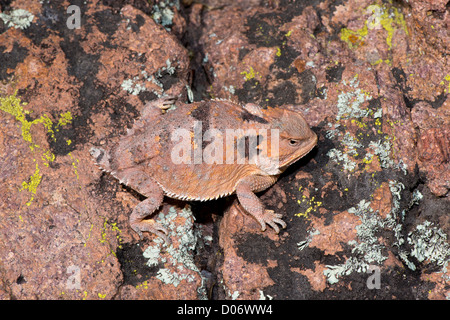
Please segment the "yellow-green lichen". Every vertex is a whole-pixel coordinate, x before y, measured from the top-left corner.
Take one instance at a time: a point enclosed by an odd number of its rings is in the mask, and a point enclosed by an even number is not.
[[[276,56],[279,57],[281,56],[281,51],[280,47],[277,47],[277,49]]]
[[[356,30],[353,30],[346,28],[341,29],[340,36],[341,40],[345,42],[349,45],[349,48],[353,48],[358,47],[365,44],[364,40],[368,33],[367,22],[366,20],[364,27]]]
[[[305,206],[305,204],[307,208],[302,212],[295,214],[295,216],[299,217],[303,217],[307,220],[310,220],[309,213],[314,212],[316,212],[321,205],[322,207],[322,202],[320,201],[316,201],[314,196],[309,199],[304,195],[303,195],[301,200],[297,200],[297,203],[301,206]]]
[[[254,78],[255,78],[255,72],[253,68],[251,66],[249,70],[250,71],[244,71],[239,74],[244,75],[244,76],[246,80],[250,80]]]
[[[93,225],[92,222],[89,230],[88,235],[84,243],[84,247],[86,247],[89,240],[90,240],[92,233],[93,227],[94,229],[94,224]]]
[[[4,97],[0,97],[0,110],[9,114],[15,118],[20,124],[21,134],[24,141],[27,142],[31,151],[39,151],[42,162],[45,167],[49,167],[49,163],[53,162],[56,157],[50,150],[41,148],[42,147],[34,142],[31,129],[36,125],[42,124],[47,132],[54,141],[56,141],[55,132],[58,132],[61,127],[71,123],[72,119],[72,116],[70,112],[61,113],[58,121],[55,126],[50,117],[45,114],[31,121],[27,119],[27,115],[32,114],[32,111],[23,108],[28,104],[21,101],[20,97],[17,96],[17,89],[14,94]],[[36,170],[30,177],[28,182],[23,181],[21,190],[28,190],[31,194],[31,198],[27,203],[28,207],[30,205],[35,196],[37,188],[41,181],[42,174],[41,176],[36,158],[32,160],[36,162]]]
[[[447,83],[448,87],[444,90],[445,92],[450,93],[450,74],[447,74],[444,79],[446,82],[447,80]],[[444,81],[440,81],[442,82],[439,84],[443,85],[445,84]]]
[[[391,60],[387,59],[384,60],[380,58],[380,59],[377,60],[373,62],[369,62],[371,63],[371,65],[375,66],[384,62],[385,63],[390,66],[392,65],[392,64]]]
[[[68,112],[62,113],[60,115],[60,119],[58,121],[57,126],[58,128],[62,126],[64,126],[71,123],[73,119],[72,115],[70,111],[66,111]]]
[[[31,114],[32,112],[23,108],[28,104],[22,101],[17,95],[17,90],[14,94],[9,96],[0,98],[0,110],[1,110],[15,117],[16,120],[20,122],[21,126],[22,136],[24,140],[30,144],[29,146],[32,151],[36,148],[39,148],[39,145],[33,143],[33,139],[31,133],[31,129],[33,125],[42,124],[50,135],[54,141],[56,141],[55,134],[55,129],[57,133],[61,127],[71,123],[72,119],[72,115],[69,111],[65,113],[60,114],[60,118],[54,129],[53,121],[45,114],[36,119],[30,121],[26,119],[26,115]]]
[[[54,161],[56,157],[55,156],[49,149],[42,154],[41,158],[43,161],[45,166],[48,167],[49,167],[49,163]]]
[[[111,223],[110,221],[109,223],[107,218],[105,218],[103,225],[101,234],[101,238],[99,239],[100,243],[104,243],[108,242],[107,236],[108,230],[109,229],[113,232],[117,233],[116,234],[116,237],[119,243],[121,242],[120,236],[121,230],[117,227],[117,223]],[[116,256],[115,252],[112,251],[112,253],[115,257]],[[120,244],[118,247],[121,248]]]
[[[370,14],[369,18],[364,22],[364,26],[359,29],[353,30],[346,28],[342,28],[340,35],[341,40],[347,43],[351,49],[364,45],[366,42],[366,38],[370,31],[376,29],[383,29],[387,32],[386,43],[391,50],[392,48],[392,41],[394,34],[397,29],[402,29],[407,36],[409,34],[403,14],[395,7],[391,7],[381,6],[377,4],[373,4],[366,8],[365,12]],[[374,63],[377,64],[385,61],[380,59]]]
[[[24,190],[28,190],[31,194],[30,200],[25,204],[29,207],[31,203],[34,199],[37,189],[37,188],[41,181],[42,177],[42,176],[39,169],[38,164],[36,161],[36,166],[34,174],[30,175],[29,182],[22,182],[22,187],[20,191]]]
[[[367,124],[356,119],[353,119],[352,118],[351,123],[356,125],[360,128],[362,129],[366,129],[367,128]]]
[[[136,287],[134,288],[139,289],[148,289],[148,284],[147,280],[145,281],[144,281],[140,284],[136,285]]]
[[[79,164],[79,160],[73,157],[71,153],[69,151],[69,155],[72,160],[72,167],[74,168],[74,172],[76,176],[77,180],[79,180],[78,167],[77,165]],[[81,189],[81,186],[80,187]]]

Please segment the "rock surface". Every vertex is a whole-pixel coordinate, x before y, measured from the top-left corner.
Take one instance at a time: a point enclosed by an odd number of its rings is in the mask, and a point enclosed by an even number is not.
[[[450,299],[450,246],[449,242],[450,136],[450,12],[446,1],[300,1],[207,1],[203,4],[189,1],[70,1],[80,9],[80,28],[68,28],[70,15],[65,4],[24,0],[0,4],[0,287],[0,299],[402,299]],[[270,230],[261,233],[257,222],[243,213],[233,198],[204,203],[167,201],[156,218],[170,230],[170,245],[148,234],[142,241],[128,226],[128,215],[143,198],[94,166],[89,154],[90,147],[114,141],[129,128],[146,102],[165,94],[190,99],[224,98],[244,103],[251,102],[266,106],[288,106],[302,112],[320,138],[316,150],[287,171],[273,187],[260,195],[267,207],[283,214],[288,226],[277,235]]]

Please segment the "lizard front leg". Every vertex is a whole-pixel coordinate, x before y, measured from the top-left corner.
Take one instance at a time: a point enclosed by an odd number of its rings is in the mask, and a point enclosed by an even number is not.
[[[236,187],[236,193],[240,203],[244,209],[254,217],[260,224],[263,232],[266,228],[266,224],[270,225],[278,234],[279,230],[278,224],[285,228],[287,224],[281,219],[282,215],[274,213],[274,211],[265,209],[260,199],[255,194],[255,193],[266,189],[272,185],[277,180],[277,176],[268,176],[257,175],[253,176],[249,176],[241,180]]]

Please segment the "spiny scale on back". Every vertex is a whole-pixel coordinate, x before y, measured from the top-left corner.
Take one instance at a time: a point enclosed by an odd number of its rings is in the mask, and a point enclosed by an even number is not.
[[[242,206],[259,221],[264,230],[267,223],[277,231],[277,224],[285,225],[278,215],[264,209],[259,200],[253,193],[264,190],[274,183],[282,171],[309,152],[317,142],[317,137],[311,130],[302,116],[296,112],[274,108],[263,109],[253,104],[242,106],[226,100],[217,100],[203,101],[190,104],[176,103],[176,109],[161,115],[161,110],[166,108],[173,102],[173,98],[164,98],[152,102],[145,107],[140,117],[121,139],[108,151],[93,147],[91,153],[100,167],[127,185],[148,198],[135,208],[130,219],[132,226],[140,235],[142,231],[150,231],[162,236],[166,230],[153,221],[149,224],[145,217],[153,213],[162,202],[162,195],[183,200],[195,200],[204,201],[219,198],[236,193]],[[191,163],[173,163],[172,153],[179,145],[181,138],[174,139],[173,134],[180,129],[185,129],[191,133],[191,150],[197,150],[201,155],[211,141],[196,141],[194,132],[200,130],[202,135],[209,131],[224,139],[226,130],[249,129],[262,130],[279,129],[280,134],[279,153],[279,162],[273,162],[268,154],[264,163],[227,163],[225,159],[226,150],[224,149],[222,162],[209,164],[204,161],[195,162],[191,153]],[[226,147],[225,139],[222,146]]]

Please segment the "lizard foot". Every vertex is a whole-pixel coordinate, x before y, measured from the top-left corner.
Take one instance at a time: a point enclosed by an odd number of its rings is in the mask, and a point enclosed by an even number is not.
[[[144,239],[143,238],[142,232],[149,232],[154,234],[158,236],[163,239],[166,243],[170,243],[170,241],[168,237],[167,238],[168,233],[167,229],[162,226],[158,223],[156,222],[152,219],[145,219],[138,222],[135,222],[131,223],[131,226],[134,231],[139,235],[140,239]]]
[[[272,210],[268,210],[266,209],[263,214],[256,216],[255,217],[260,224],[262,228],[262,231],[265,231],[267,225],[271,226],[275,231],[278,234],[280,230],[278,226],[279,224],[282,228],[286,228],[286,224],[282,219],[281,220],[282,216],[281,214],[277,214]]]
[[[141,112],[141,116],[140,121],[134,123],[140,127],[144,127],[147,123],[152,121],[162,114],[166,112],[169,108],[173,106],[177,100],[177,96],[166,96],[146,103],[146,104]]]
[[[154,106],[164,111],[170,108],[177,101],[177,97],[175,96],[165,96],[167,97],[163,97],[155,101],[154,102]]]

